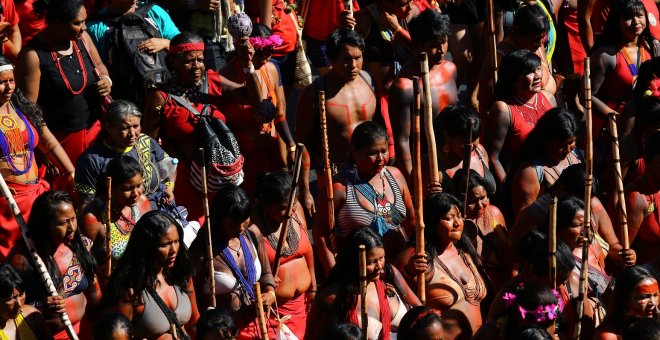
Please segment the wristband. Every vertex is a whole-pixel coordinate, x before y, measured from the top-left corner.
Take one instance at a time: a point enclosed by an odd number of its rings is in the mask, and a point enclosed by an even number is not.
[[[172,187],[170,188],[174,189],[174,182],[168,182],[170,181],[166,182],[163,184],[167,187]]]
[[[254,73],[255,71],[254,65],[252,64],[250,64],[249,67],[244,67],[243,70],[246,75],[250,75]]]
[[[295,144],[290,146],[289,146],[288,150],[291,152],[295,152],[296,150],[296,146]]]
[[[402,29],[402,26],[401,28],[400,24],[393,34],[392,37],[396,36]]]
[[[112,87],[113,83],[110,77],[106,75],[102,75],[101,77],[106,78],[110,84],[110,87]]]

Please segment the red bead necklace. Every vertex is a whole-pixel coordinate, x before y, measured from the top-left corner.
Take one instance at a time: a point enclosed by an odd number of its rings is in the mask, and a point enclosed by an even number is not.
[[[62,66],[60,62],[60,58],[58,57],[56,52],[51,51],[51,55],[66,86],[69,91],[74,95],[81,94],[87,85],[87,71],[83,59],[82,54],[75,41],[72,41],[71,44],[76,55],[82,72],[83,82],[82,87],[78,90],[73,90],[69,81],[63,70]]]

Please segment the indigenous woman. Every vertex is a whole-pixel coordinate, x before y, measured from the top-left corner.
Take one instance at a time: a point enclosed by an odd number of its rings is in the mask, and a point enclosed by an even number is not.
[[[401,254],[397,260],[398,267],[402,269],[411,285],[418,274],[425,273],[427,305],[442,311],[445,336],[465,338],[471,338],[481,326],[482,322],[480,307],[481,302],[486,296],[487,290],[484,271],[474,247],[463,233],[464,222],[460,208],[462,203],[447,193],[434,193],[424,200],[425,248],[428,254],[414,254],[414,248],[410,248]]]
[[[234,319],[239,330],[239,339],[253,339],[259,336],[259,328],[253,303],[256,299],[253,286],[256,281],[260,283],[265,311],[276,301],[275,286],[263,237],[257,226],[251,224],[250,217],[251,208],[249,199],[243,189],[228,184],[218,192],[211,206],[211,237],[213,244],[213,262],[215,286],[215,294],[218,308],[226,308],[232,310]],[[199,301],[204,308],[210,304],[210,292],[208,282],[208,260],[206,253],[208,239],[205,233],[196,238],[191,247],[198,265],[195,282],[201,295]]]
[[[513,166],[524,142],[543,114],[556,105],[553,95],[542,89],[541,82],[542,73],[541,60],[538,56],[527,50],[518,50],[504,57],[500,66],[499,78],[495,88],[495,101],[491,109],[486,122],[485,133],[486,148],[496,180],[499,184],[503,183],[507,175]]]
[[[100,176],[104,173],[109,162],[113,159],[123,155],[130,157],[138,161],[141,168],[144,194],[148,197],[154,207],[162,201],[169,201],[173,200],[174,181],[176,165],[175,160],[167,156],[157,141],[142,133],[140,123],[142,114],[133,103],[123,100],[116,100],[108,106],[104,121],[104,137],[91,145],[79,158],[77,164],[78,170],[74,186],[80,206],[83,207],[93,199],[100,181],[105,181]]]
[[[540,119],[524,143],[520,157],[520,161],[516,171],[512,173],[511,189],[510,190],[514,217],[518,215],[523,209],[532,204],[550,188],[559,177],[564,169],[573,164],[582,163],[575,149],[577,125],[572,113],[564,109],[557,108],[549,111]]]
[[[0,144],[1,150],[0,173],[7,183],[17,204],[25,219],[29,218],[33,203],[37,196],[49,189],[48,183],[40,178],[34,152],[36,148],[49,159],[66,177],[70,181],[74,175],[74,169],[73,165],[56,139],[44,123],[40,108],[24,96],[21,91],[15,88],[13,67],[7,59],[0,56],[0,114]],[[20,237],[20,230],[14,219],[11,209],[4,199],[0,204],[0,262],[4,262],[13,246]]]
[[[119,259],[125,250],[132,232],[137,222],[145,213],[151,210],[148,198],[143,194],[142,175],[142,170],[138,161],[129,156],[123,155],[109,162],[106,171],[106,175],[112,178],[111,191],[111,198],[107,197],[107,190],[105,180],[99,183],[100,191],[94,200],[83,209],[81,216],[81,233],[93,243],[91,250],[102,268],[100,272],[107,273],[106,261],[108,256],[111,256],[111,262],[113,266],[117,265]],[[110,198],[111,215],[108,223],[106,215],[108,200]],[[109,236],[106,228],[109,223]]]
[[[82,0],[62,0],[42,1],[34,3],[36,13],[45,13],[47,27],[33,38],[19,56],[17,62],[17,82],[28,98],[44,108],[45,121],[62,145],[70,159],[75,163],[80,155],[94,140],[100,132],[99,114],[102,98],[110,93],[112,83],[91,39],[85,31],[86,10]]]
[[[439,310],[429,308],[429,307],[422,305],[410,309],[402,319],[399,326],[397,334],[397,339],[427,339],[431,340],[442,339],[443,334],[441,314]]]
[[[492,173],[489,169],[489,159],[485,148],[480,143],[480,125],[481,121],[477,113],[472,108],[460,106],[451,106],[444,109],[440,114],[440,119],[434,120],[434,129],[439,132],[443,139],[441,144],[444,152],[441,156],[439,167],[443,173],[443,180],[448,180],[454,177],[455,172],[462,168],[469,121],[472,120],[472,148],[470,162],[470,169],[476,171],[486,182],[484,188],[487,194],[492,197],[495,193],[496,189],[496,182]]]
[[[225,121],[225,116],[222,112],[222,104],[229,102],[255,106],[261,103],[261,93],[259,79],[252,62],[254,51],[247,38],[236,44],[238,59],[247,80],[245,86],[230,81],[213,70],[206,70],[204,66],[204,40],[194,33],[184,32],[174,37],[171,41],[167,58],[168,68],[173,76],[172,82],[159,89],[153,89],[146,94],[144,116],[141,123],[146,133],[153,138],[161,138],[165,149],[169,154],[181,160],[182,164],[177,169],[180,178],[191,179],[191,166],[195,156],[199,157],[196,152],[200,142],[200,135],[198,128],[201,114]],[[189,210],[189,220],[197,220],[203,225],[202,193],[188,183],[175,187],[175,195],[181,202],[185,202]],[[225,180],[237,185],[241,183],[240,171]],[[210,198],[214,197],[214,192],[210,192]]]
[[[616,278],[616,283],[613,300],[606,317],[596,331],[594,340],[617,340],[622,338],[622,333],[631,320],[636,317],[643,318],[652,318],[657,320],[658,314],[658,307],[659,291],[657,278],[645,266],[633,266],[622,270]]]
[[[414,220],[411,196],[402,173],[396,168],[385,165],[389,162],[388,139],[386,131],[379,123],[367,121],[357,126],[351,136],[351,154],[355,165],[352,169],[340,172],[340,176],[333,185],[334,195],[334,209],[336,218],[335,233],[337,244],[339,248],[348,234],[356,228],[371,228],[382,237],[385,244],[386,253],[393,257],[404,248],[409,235],[413,234],[412,228]],[[319,216],[319,229],[328,230],[327,206],[321,203],[318,208]],[[335,264],[332,253],[326,249],[322,249],[318,255],[327,270]]]
[[[312,302],[317,287],[314,266],[314,255],[309,239],[308,230],[302,205],[296,202],[294,208],[283,250],[277,278],[278,285],[276,290],[277,300],[276,310],[280,318],[288,316],[292,318],[282,322],[300,339],[304,339],[308,308]],[[291,177],[282,171],[274,173],[267,173],[258,180],[255,206],[253,210],[253,221],[259,228],[265,237],[264,247],[268,254],[269,264],[273,266],[276,256],[277,247],[288,203],[288,196],[292,183]],[[278,325],[275,315],[271,314],[271,318],[268,322],[269,326]],[[278,328],[269,327],[269,336],[274,338]]]
[[[486,190],[487,182],[476,171],[470,170],[467,180],[467,209],[465,213],[466,223],[464,227],[464,232],[477,251],[489,276],[493,280],[494,288],[498,289],[510,277],[506,270],[510,260],[507,255],[508,241],[508,232],[504,217],[499,209],[490,203]],[[455,197],[465,197],[466,177],[461,169],[456,172],[451,184],[450,190]]]
[[[193,328],[199,316],[197,309],[194,290],[191,280],[192,263],[186,249],[182,245],[183,231],[180,225],[171,217],[164,212],[154,211],[148,213],[136,224],[125,250],[106,287],[104,298],[105,305],[113,306],[133,322],[133,336],[138,339],[149,338],[147,339],[175,338],[170,328],[175,328],[179,339],[190,339],[189,333]]]
[[[2,264],[0,267],[0,338],[10,340],[27,340],[52,339],[52,335],[48,332],[43,315],[37,309],[32,306],[24,304],[26,284],[15,270],[8,264]]]
[[[235,135],[241,151],[245,159],[244,168],[245,177],[242,186],[250,196],[254,194],[257,175],[263,172],[272,171],[283,168],[292,157],[295,150],[295,143],[290,134],[286,119],[286,104],[283,88],[276,67],[270,60],[273,51],[283,43],[282,37],[273,34],[269,28],[261,24],[254,24],[249,42],[255,48],[255,53],[252,59],[261,88],[263,99],[271,99],[277,110],[270,113],[259,112],[256,106],[230,103],[224,106],[223,111],[227,121],[227,125]],[[234,55],[227,65],[219,73],[230,81],[245,85],[247,80],[238,56]],[[287,144],[286,148],[281,143],[281,139]]]
[[[91,322],[84,316],[88,307],[90,311],[99,303],[101,293],[95,276],[96,262],[84,244],[78,226],[72,198],[67,193],[60,191],[48,191],[37,198],[33,203],[34,212],[30,217],[28,224],[37,252],[46,265],[49,274],[58,292],[57,296],[49,296],[38,271],[28,252],[25,243],[20,243],[13,250],[9,261],[27,284],[26,291],[26,303],[38,308],[44,315],[48,326],[55,339],[69,339],[64,326],[60,319],[59,310],[65,310],[73,325],[74,330],[84,339],[91,335]]]
[[[409,287],[398,270],[385,260],[386,251],[382,240],[378,234],[369,228],[360,228],[353,231],[346,239],[337,258],[337,264],[333,267],[327,280],[315,300],[308,319],[307,335],[308,339],[316,339],[327,333],[334,325],[346,322],[361,326],[362,305],[367,307],[368,325],[366,339],[391,339],[391,334],[396,332],[403,316],[407,311],[409,306],[420,306],[421,303]],[[359,245],[364,245],[366,249],[366,277],[367,283],[366,302],[360,300]]]

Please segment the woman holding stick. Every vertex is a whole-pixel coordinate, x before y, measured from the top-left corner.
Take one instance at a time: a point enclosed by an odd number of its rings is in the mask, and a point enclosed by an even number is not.
[[[308,229],[302,205],[296,201],[284,246],[278,275],[275,279],[277,287],[276,291],[277,303],[276,311],[280,318],[286,315],[291,315],[290,319],[282,322],[300,339],[304,338],[308,310],[316,293],[317,286],[314,268],[314,254],[309,240]],[[284,172],[265,173],[257,182],[256,200],[252,215],[252,221],[262,232],[266,241],[264,247],[268,255],[269,262],[272,267],[276,257],[277,245],[288,203],[288,195],[292,185],[291,176]],[[268,325],[277,324],[276,315],[269,313],[270,317],[268,321]],[[269,327],[269,338],[275,338],[274,328]]]
[[[259,326],[253,303],[256,299],[253,284],[259,282],[265,311],[276,302],[275,283],[272,274],[264,239],[260,230],[250,220],[251,207],[250,201],[243,189],[229,185],[220,190],[211,204],[211,236],[214,257],[211,261],[214,269],[215,294],[218,308],[227,308],[231,310],[239,332],[238,339],[259,338]],[[208,272],[207,238],[205,233],[198,235],[190,248],[197,268],[194,281],[198,292],[200,307],[205,309],[209,305],[210,295]]]
[[[196,303],[195,292],[191,280],[192,263],[187,250],[182,244],[183,230],[176,220],[162,212],[154,211],[148,213],[137,223],[124,252],[105,289],[104,304],[117,310],[128,317],[133,322],[133,334],[136,339],[160,339],[171,335],[173,339],[189,340],[199,316]],[[174,329],[179,338],[172,335]]]
[[[24,243],[20,243],[13,249],[9,259],[10,263],[27,283],[26,290],[26,303],[34,306],[43,313],[51,333],[55,339],[70,339],[60,319],[58,311],[65,310],[69,317],[76,332],[84,339],[91,335],[91,324],[86,316],[86,309],[92,310],[99,302],[101,294],[95,274],[96,262],[86,247],[78,227],[72,198],[67,193],[60,191],[48,191],[37,198],[33,204],[34,213],[30,217],[28,224],[37,252],[44,262],[59,294],[58,296],[47,296],[39,275]]]
[[[382,238],[369,228],[360,228],[353,231],[346,239],[337,258],[337,264],[333,267],[324,287],[317,295],[308,318],[307,338],[316,339],[327,333],[336,324],[347,322],[360,326],[362,323],[358,317],[361,312],[359,264],[358,250],[360,245],[364,245],[366,249],[367,275],[367,296],[366,301],[368,317],[368,330],[367,339],[390,339],[390,333],[396,332],[403,316],[407,311],[409,306],[420,306],[421,302],[412,291],[398,270],[385,261],[386,252]]]

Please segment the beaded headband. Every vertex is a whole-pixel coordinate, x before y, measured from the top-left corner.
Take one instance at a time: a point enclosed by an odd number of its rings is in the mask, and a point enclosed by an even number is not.
[[[656,78],[652,80],[651,80],[649,84],[649,89],[643,94],[646,96],[652,96],[657,98],[660,99],[660,78]]]
[[[12,65],[11,64],[8,64],[0,66],[0,72],[9,71],[14,69]]]
[[[527,309],[516,303],[517,297],[515,293],[508,292],[504,294],[503,298],[505,301],[507,307],[513,306],[515,303],[522,318],[526,320],[531,318],[538,323],[542,323],[549,320],[554,320],[558,318],[560,313],[563,311],[564,305],[562,298],[556,289],[551,290],[559,302],[555,304],[543,305],[538,306],[536,309]]]
[[[270,47],[273,48],[278,47],[283,44],[283,39],[279,36],[276,33],[267,38],[255,37],[250,37],[249,40],[250,44],[257,50],[265,49]]]
[[[169,50],[169,54],[170,54],[181,52],[198,51],[202,51],[206,48],[203,42],[197,42],[195,43],[184,43],[172,46],[170,46]]]

